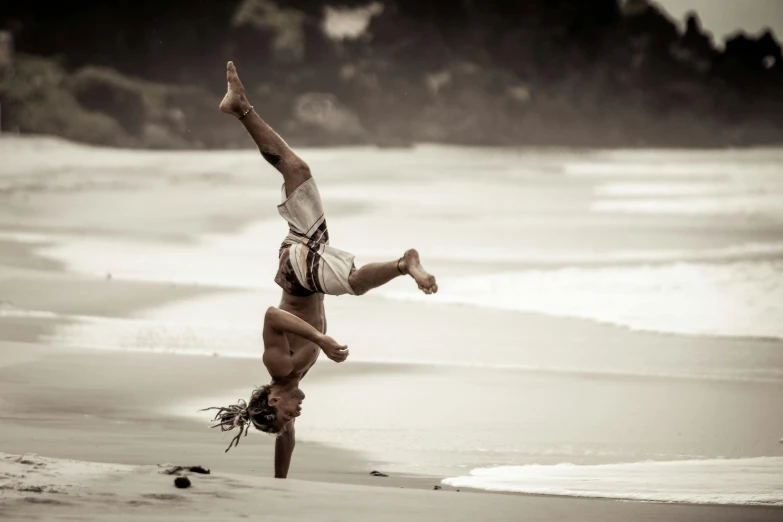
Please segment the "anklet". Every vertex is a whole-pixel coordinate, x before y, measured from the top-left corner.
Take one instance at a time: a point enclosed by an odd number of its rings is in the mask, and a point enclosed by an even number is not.
[[[250,108],[245,111],[238,119],[240,120],[244,118],[254,107],[251,104]]]
[[[397,270],[398,270],[400,274],[405,275],[403,271],[400,268],[400,263],[403,259],[402,257],[398,260],[397,265]]]

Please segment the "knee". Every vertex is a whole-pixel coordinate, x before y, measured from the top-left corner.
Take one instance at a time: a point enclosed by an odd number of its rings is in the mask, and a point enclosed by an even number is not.
[[[296,160],[289,163],[285,162],[278,168],[285,178],[287,193],[291,194],[294,190],[307,181],[312,178],[309,166],[301,160]]]
[[[349,276],[348,281],[353,291],[353,295],[361,296],[365,294],[369,290],[366,286],[362,284],[361,278],[355,276],[357,272],[354,272]]]
[[[308,164],[301,160],[298,160],[296,164],[292,166],[292,170],[295,175],[305,181],[312,177],[310,168]]]

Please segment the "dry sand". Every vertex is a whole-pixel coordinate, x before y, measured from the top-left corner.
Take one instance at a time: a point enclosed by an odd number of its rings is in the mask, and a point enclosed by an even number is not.
[[[722,508],[577,500],[443,491],[431,491],[292,480],[280,480],[216,472],[208,474],[188,474],[192,485],[186,489],[175,489],[172,477],[157,466],[128,466],[46,458],[33,455],[20,456],[0,454],[0,485],[3,494],[0,511],[3,520],[117,520],[230,520],[252,518],[267,520],[303,520],[312,521],[345,520],[414,521],[537,520],[543,521],[594,520],[610,521],[707,520],[715,522],[741,520],[748,522],[779,520],[780,510],[760,508]]]

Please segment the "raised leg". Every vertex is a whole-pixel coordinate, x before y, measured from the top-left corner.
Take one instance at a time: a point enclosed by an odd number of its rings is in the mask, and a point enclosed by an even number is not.
[[[410,275],[417,283],[419,288],[426,294],[436,293],[438,289],[435,277],[427,272],[421,265],[418,252],[414,249],[409,249],[399,260],[381,263],[372,263],[365,265],[351,273],[349,277],[349,283],[357,295],[361,295],[372,289],[382,286],[400,275]]]
[[[296,155],[281,137],[267,124],[260,117],[253,109],[246,97],[244,87],[239,78],[233,62],[229,61],[227,65],[227,92],[220,105],[220,111],[238,117],[258,147],[263,157],[283,175],[286,192],[288,196],[300,185],[312,177],[308,165]]]

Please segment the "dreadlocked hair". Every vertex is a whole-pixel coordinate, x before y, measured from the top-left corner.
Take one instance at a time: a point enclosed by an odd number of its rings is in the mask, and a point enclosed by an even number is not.
[[[256,388],[251,395],[250,401],[246,403],[243,399],[239,399],[237,404],[224,407],[214,407],[206,408],[199,411],[217,410],[211,428],[219,427],[223,433],[238,428],[239,432],[232,440],[225,452],[238,445],[241,437],[246,436],[251,425],[263,432],[271,434],[279,434],[281,430],[274,423],[277,416],[276,408],[268,404],[270,385],[265,385]]]

